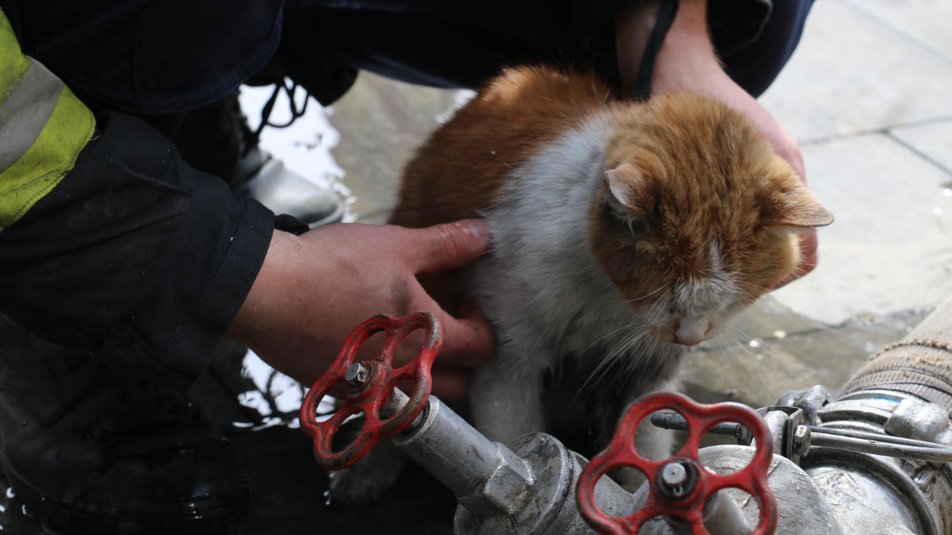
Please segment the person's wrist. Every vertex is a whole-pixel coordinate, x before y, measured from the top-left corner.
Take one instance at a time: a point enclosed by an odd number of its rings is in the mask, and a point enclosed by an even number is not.
[[[661,45],[652,75],[652,87],[654,91],[660,93],[707,86],[713,82],[719,84],[722,78],[727,78],[716,55],[707,27],[706,0],[681,0],[677,15]]]
[[[279,231],[274,231],[265,258],[252,286],[239,310],[225,334],[248,345],[253,345],[253,341],[256,337],[256,332],[262,329],[261,318],[270,316],[278,307],[270,301],[277,295],[281,295],[276,286],[282,278],[280,271],[289,253],[295,248],[297,237],[290,233]]]

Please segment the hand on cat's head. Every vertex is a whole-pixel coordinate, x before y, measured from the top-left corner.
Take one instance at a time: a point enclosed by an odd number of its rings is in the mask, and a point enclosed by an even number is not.
[[[778,284],[802,273],[802,256],[798,248],[800,236],[832,222],[833,217],[808,190],[792,166],[779,156],[746,116],[720,101],[690,93],[660,94],[615,116],[616,125],[606,146],[605,179],[591,213],[591,229],[596,257],[633,309],[658,339],[692,346],[716,335],[727,320]]]
[[[769,142],[780,157],[787,161],[805,185],[806,177],[802,153],[796,142],[768,111],[724,72],[708,34],[705,0],[690,0],[681,2],[675,19],[659,51],[652,73],[652,90],[654,94],[686,92],[709,96],[722,101],[749,120],[757,132]],[[621,31],[616,30],[621,76],[629,87],[633,84],[641,57],[633,57],[628,51],[639,48],[634,43],[643,38],[643,29],[639,30],[640,21],[630,15],[628,19],[620,18],[619,23],[632,29]],[[800,233],[801,260],[796,270],[776,286],[782,286],[810,272],[816,267],[818,242],[816,233],[810,229]]]
[[[468,220],[421,229],[410,229],[394,226],[354,224],[331,225],[298,236],[276,231],[264,263],[247,298],[229,331],[229,335],[244,342],[271,365],[305,384],[310,384],[326,370],[347,334],[366,319],[381,312],[400,316],[419,311],[433,312],[441,322],[444,334],[444,344],[433,370],[435,394],[448,401],[460,399],[464,392],[470,370],[492,357],[494,346],[492,329],[486,320],[473,310],[464,308],[458,318],[450,315],[423,289],[417,279],[418,274],[455,270],[467,265],[483,254],[489,246],[488,229],[483,221]]]

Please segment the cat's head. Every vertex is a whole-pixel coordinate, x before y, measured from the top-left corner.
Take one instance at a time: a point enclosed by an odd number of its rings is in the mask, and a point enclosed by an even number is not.
[[[648,103],[633,105],[618,115],[606,152],[606,173],[591,212],[590,239],[596,258],[628,302],[647,320],[651,334],[663,340],[692,346],[718,333],[725,321],[790,275],[800,262],[799,233],[832,222],[832,215],[819,204],[788,163],[776,155],[769,143],[757,134],[747,120],[722,104],[706,98],[683,94],[652,98]]]

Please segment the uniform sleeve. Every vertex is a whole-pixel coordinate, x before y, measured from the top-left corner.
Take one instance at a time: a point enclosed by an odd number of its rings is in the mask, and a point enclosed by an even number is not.
[[[771,10],[771,0],[708,0],[709,24],[715,46],[719,54],[726,54],[751,42],[757,37]],[[640,0],[571,0],[576,31],[582,44],[597,55],[614,55],[614,16],[626,7],[638,4]]]
[[[71,171],[18,220],[0,233],[0,311],[33,333],[66,346],[93,351],[106,360],[136,366],[171,381],[187,384],[204,369],[214,345],[226,330],[251,287],[266,253],[274,223],[274,215],[255,201],[231,192],[220,179],[191,169],[179,157],[172,144],[141,120],[119,113],[99,116],[97,133],[79,155]]]
[[[9,20],[0,9],[0,312],[37,335],[70,347],[92,351],[105,360],[137,366],[171,382],[187,384],[203,370],[213,348],[230,323],[247,294],[266,253],[274,221],[273,214],[258,203],[232,193],[220,179],[197,172],[183,163],[169,141],[139,119],[117,114],[95,117],[60,80],[36,60],[23,55]]]

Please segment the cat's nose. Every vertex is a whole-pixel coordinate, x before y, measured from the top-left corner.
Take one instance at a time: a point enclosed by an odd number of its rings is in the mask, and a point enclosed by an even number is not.
[[[677,333],[675,337],[675,342],[682,345],[687,346],[694,346],[699,344],[704,340],[701,338],[683,337]]]
[[[711,329],[711,323],[705,318],[682,318],[675,327],[675,342],[687,346],[695,346],[702,342]]]

